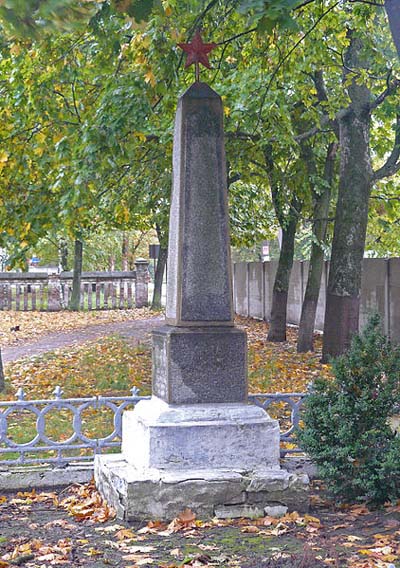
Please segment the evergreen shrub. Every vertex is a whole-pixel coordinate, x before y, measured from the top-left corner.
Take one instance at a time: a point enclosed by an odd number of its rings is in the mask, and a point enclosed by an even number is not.
[[[299,433],[300,444],[317,466],[321,477],[334,494],[346,501],[363,500],[377,504],[400,498],[400,439],[391,428],[391,418],[400,412],[397,406],[399,402],[400,368],[400,347],[394,345],[382,334],[380,316],[372,316],[363,333],[354,337],[349,351],[333,361],[333,379],[320,379],[315,382],[311,392],[305,403],[304,430]]]

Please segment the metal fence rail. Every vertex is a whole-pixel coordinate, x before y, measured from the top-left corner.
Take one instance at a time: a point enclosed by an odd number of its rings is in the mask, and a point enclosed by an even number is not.
[[[50,464],[60,467],[66,466],[68,463],[92,461],[95,454],[101,453],[105,450],[119,449],[121,444],[122,428],[122,412],[128,408],[132,408],[137,402],[150,398],[146,396],[140,396],[137,388],[132,389],[131,396],[113,397],[95,396],[87,398],[63,398],[62,387],[56,386],[53,399],[27,400],[22,387],[16,393],[16,401],[0,401],[0,465]],[[301,405],[307,395],[303,393],[277,393],[275,394],[257,394],[249,395],[249,402],[268,410],[272,404],[287,405],[289,412],[282,422],[287,428],[281,432],[281,441],[293,444],[293,448],[281,450],[283,454],[299,450],[295,445],[295,431],[299,426]],[[94,412],[106,409],[112,413],[111,431],[102,437],[91,437],[84,433],[88,420],[84,414],[90,411]],[[64,439],[53,439],[45,431],[54,411],[68,423],[64,430],[71,431],[70,435],[64,433]],[[31,439],[23,442],[13,439],[13,427],[17,424]],[[24,426],[24,421],[28,420],[30,414],[30,428]]]
[[[94,455],[99,453],[108,448],[119,448],[121,443],[122,423],[122,412],[128,408],[132,407],[139,401],[147,398],[138,394],[139,390],[133,387],[131,396],[117,397],[110,397],[96,396],[88,398],[62,398],[63,392],[58,385],[54,391],[54,399],[34,400],[26,400],[22,387],[18,390],[15,401],[0,401],[0,464],[16,465],[50,463],[61,467],[71,462],[92,461]],[[97,410],[101,408],[110,409],[113,414],[113,421],[112,431],[102,438],[92,438],[84,434],[83,429],[84,424],[83,413],[89,409]],[[55,440],[46,435],[46,420],[54,410],[60,413],[67,411],[72,414],[72,421],[71,426],[73,433],[65,440]],[[17,413],[14,419],[23,420],[30,412],[36,422],[35,433],[30,441],[20,443],[13,440],[9,434],[10,418],[11,413]]]
[[[295,435],[296,431],[299,427],[301,409],[305,399],[307,397],[307,393],[283,393],[263,394],[249,394],[249,401],[254,404],[261,407],[267,411],[274,404],[286,405],[290,411],[287,420],[280,421],[281,431],[281,442],[292,444],[296,447],[284,449],[280,452],[283,454],[297,452],[299,451]],[[285,430],[281,427],[285,421],[289,422],[289,427]]]

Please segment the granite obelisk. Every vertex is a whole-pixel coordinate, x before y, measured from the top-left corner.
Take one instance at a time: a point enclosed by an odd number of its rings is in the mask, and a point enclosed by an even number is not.
[[[175,126],[173,164],[173,187],[170,219],[169,258],[166,316],[167,326],[154,333],[153,394],[168,403],[177,404],[244,402],[247,396],[247,381],[246,334],[233,326],[232,282],[229,235],[222,105],[221,99],[207,84],[196,82],[188,89],[179,101]]]
[[[290,505],[302,510],[306,501],[307,477],[291,474],[279,468],[279,424],[260,408],[247,403],[247,335],[233,325],[232,288],[222,104],[221,98],[207,84],[197,81],[180,97],[175,122],[173,165],[173,183],[170,224],[166,325],[153,332],[153,395],[123,415],[122,454],[96,458],[95,475],[98,488],[117,510],[118,516],[128,519],[145,518],[172,518],[187,506],[200,516],[219,514],[226,516],[263,515],[266,507],[278,504]]]

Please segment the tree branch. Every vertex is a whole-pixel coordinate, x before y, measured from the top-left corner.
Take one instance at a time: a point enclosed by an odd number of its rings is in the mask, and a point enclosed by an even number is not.
[[[389,96],[395,93],[397,89],[400,85],[400,79],[396,78],[392,82],[388,84],[387,88],[381,94],[377,96],[370,106],[370,110],[374,110],[376,108]]]
[[[71,85],[72,94],[73,98],[73,104],[77,118],[79,123],[81,123],[81,117],[77,107],[77,105],[75,93],[75,80]]]
[[[400,170],[400,160],[399,162],[400,154],[400,114],[397,114],[396,119],[396,131],[394,145],[391,153],[387,160],[383,166],[373,173],[373,181],[378,181],[386,177],[390,177],[396,173]]]
[[[217,43],[218,47],[220,45],[223,45],[231,42],[241,37],[257,31],[257,28],[253,28],[251,29],[233,36],[229,38],[228,39]]]
[[[292,54],[297,48],[312,32],[319,24],[325,16],[335,9],[340,2],[338,1],[322,13],[314,23],[302,36],[292,47],[278,64],[275,68],[272,74],[265,90],[261,98],[261,103],[259,109],[259,116],[255,127],[255,131],[258,127],[261,119],[261,115],[266,99],[267,95],[272,84],[278,72],[285,62],[290,58]]]

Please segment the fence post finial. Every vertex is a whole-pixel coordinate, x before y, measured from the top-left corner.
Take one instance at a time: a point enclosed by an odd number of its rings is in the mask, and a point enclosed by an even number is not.
[[[21,386],[17,391],[16,395],[16,399],[19,401],[24,401],[25,399],[25,392],[23,388]]]
[[[53,394],[57,400],[58,399],[62,398],[63,393],[64,395],[62,388],[58,385],[54,388]]]

